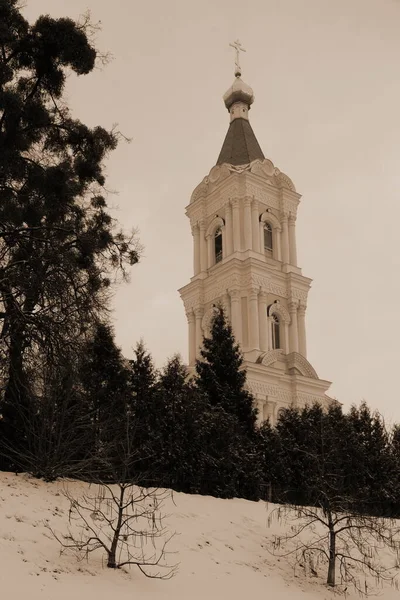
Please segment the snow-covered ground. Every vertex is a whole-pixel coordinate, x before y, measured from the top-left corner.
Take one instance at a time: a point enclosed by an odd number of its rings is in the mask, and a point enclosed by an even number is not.
[[[69,503],[62,493],[65,483],[47,484],[26,476],[0,473],[0,587],[2,599],[11,600],[80,600],[127,599],[138,598],[142,600],[245,600],[249,597],[277,600],[323,600],[337,596],[324,585],[325,569],[313,577],[304,573],[301,567],[294,568],[288,559],[275,557],[267,550],[278,524],[268,527],[268,514],[274,508],[261,502],[255,503],[239,499],[227,500],[173,493],[173,500],[169,499],[164,509],[169,516],[164,521],[169,530],[178,534],[171,540],[170,549],[176,552],[170,560],[179,563],[179,570],[173,578],[167,581],[148,579],[135,568],[115,571],[105,568],[100,554],[92,555],[88,561],[78,562],[73,555],[60,554],[60,547],[46,526],[47,522],[58,532],[67,532]],[[378,592],[381,598],[392,600],[400,598],[400,593],[391,587],[383,587]],[[86,486],[81,483],[72,483],[68,485],[77,496]],[[347,590],[346,598],[359,598],[357,593]]]

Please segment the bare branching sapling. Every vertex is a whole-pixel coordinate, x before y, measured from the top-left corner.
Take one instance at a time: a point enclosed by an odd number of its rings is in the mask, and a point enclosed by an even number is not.
[[[387,582],[398,588],[397,576],[400,547],[400,538],[398,525],[394,520],[378,517],[374,517],[333,509],[329,506],[321,507],[308,507],[289,505],[282,505],[271,512],[268,521],[269,527],[274,520],[286,525],[291,522],[290,532],[274,536],[272,554],[284,557],[294,557],[295,564],[300,565],[316,576],[319,566],[327,570],[327,586],[334,587],[340,585],[346,588],[351,584],[359,593],[367,595],[372,588]],[[337,577],[337,567],[340,575],[340,583]]]
[[[61,535],[51,530],[54,536],[62,546],[61,552],[68,550],[73,551],[79,560],[89,557],[92,552],[101,551],[105,554],[108,568],[118,569],[132,565],[137,566],[144,575],[151,578],[168,579],[175,575],[177,564],[169,564],[167,557],[172,552],[167,552],[167,546],[173,536],[168,532],[163,523],[162,506],[169,492],[164,490],[143,488],[130,483],[121,482],[114,485],[103,483],[90,485],[88,491],[77,497],[67,488],[63,491],[70,504],[68,533]]]

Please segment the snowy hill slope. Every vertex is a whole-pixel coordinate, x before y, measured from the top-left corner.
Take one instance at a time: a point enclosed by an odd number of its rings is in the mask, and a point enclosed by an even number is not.
[[[242,600],[250,594],[256,598],[266,597],[275,600],[321,600],[331,598],[336,595],[324,586],[325,572],[318,573],[317,577],[307,577],[300,567],[293,568],[287,559],[274,557],[266,549],[278,525],[267,528],[268,512],[274,508],[261,502],[255,503],[242,500],[225,500],[174,493],[173,500],[168,500],[165,510],[169,515],[165,523],[170,531],[178,533],[171,542],[171,550],[177,551],[172,560],[179,563],[179,572],[169,581],[148,579],[134,567],[129,570],[113,571],[104,567],[100,555],[92,555],[88,561],[78,562],[73,555],[60,555],[60,547],[45,525],[46,521],[58,532],[66,532],[69,504],[61,492],[65,484],[59,483],[47,484],[23,475],[0,474],[0,586],[2,597],[8,600],[26,599],[59,600],[104,600],[112,597],[121,600],[136,598],[143,600],[215,600],[219,599]],[[380,597],[386,600],[399,599],[400,593],[388,586],[380,590]],[[81,483],[71,483],[70,487],[76,495],[86,487]],[[349,593],[346,598],[359,598],[356,594]]]

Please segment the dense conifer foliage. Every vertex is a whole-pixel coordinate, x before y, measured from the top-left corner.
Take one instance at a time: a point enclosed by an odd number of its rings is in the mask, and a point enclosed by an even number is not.
[[[254,430],[256,419],[253,397],[245,388],[246,378],[246,372],[242,369],[243,359],[240,349],[234,338],[231,326],[227,321],[222,307],[215,307],[215,313],[211,325],[211,335],[204,338],[204,343],[201,352],[201,359],[196,362],[197,384],[200,391],[206,395],[210,406],[222,408],[226,413],[235,417],[241,428],[251,434]]]
[[[272,490],[272,499],[279,502],[301,505],[323,506],[327,503],[337,511],[351,511],[370,515],[397,516],[399,512],[399,504],[396,489],[399,467],[396,461],[395,435],[392,442],[380,415],[373,412],[363,403],[359,408],[353,407],[347,415],[338,404],[325,411],[318,405],[301,409],[291,408],[284,411],[273,431],[267,423],[261,429],[261,436],[263,440],[265,473]]]
[[[0,360],[2,435],[17,445],[23,424],[18,420],[27,410],[32,397],[37,395],[37,373],[42,369],[41,361],[57,364],[70,361],[92,323],[105,311],[110,278],[138,260],[138,248],[134,236],[126,236],[118,230],[109,213],[104,195],[104,159],[118,144],[118,135],[99,126],[90,128],[72,116],[65,101],[65,83],[69,72],[81,76],[89,74],[95,66],[97,53],[90,40],[91,25],[87,20],[77,24],[68,18],[56,19],[44,15],[31,25],[22,17],[17,0],[0,0]]]

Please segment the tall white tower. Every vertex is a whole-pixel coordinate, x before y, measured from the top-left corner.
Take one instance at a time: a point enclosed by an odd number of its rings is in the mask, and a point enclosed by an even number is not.
[[[296,217],[301,196],[297,193],[293,182],[269,160],[265,158],[250,124],[248,114],[254,99],[253,90],[243,82],[237,59],[234,83],[223,97],[230,116],[230,125],[216,164],[193,192],[186,213],[190,220],[193,237],[194,273],[189,284],[179,290],[185,307],[189,330],[189,365],[193,367],[200,350],[204,336],[208,335],[214,304],[222,303],[244,354],[248,386],[256,399],[261,420],[268,418],[275,423],[279,409],[292,405],[303,406],[317,401],[326,406],[334,401],[325,394],[331,383],[320,379],[307,359],[306,330],[306,309],[311,280],[303,275],[297,261],[296,238]]]

